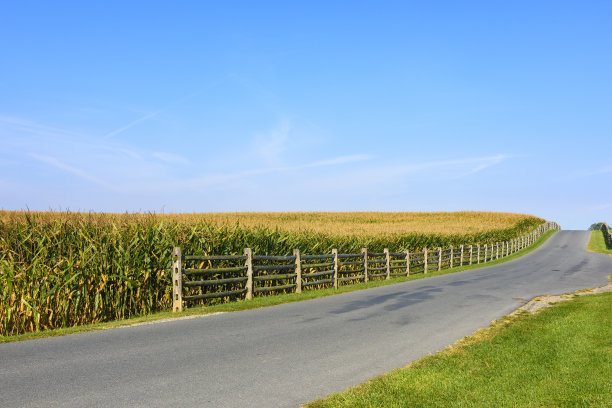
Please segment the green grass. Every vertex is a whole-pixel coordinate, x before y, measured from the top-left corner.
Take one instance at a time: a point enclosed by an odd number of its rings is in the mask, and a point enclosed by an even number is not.
[[[251,300],[245,300],[215,305],[190,308],[180,313],[166,312],[159,312],[133,318],[93,324],[35,332],[31,332],[10,336],[0,336],[0,343],[28,340],[47,337],[60,336],[114,328],[169,318],[177,318],[196,315],[203,315],[222,312],[230,312],[253,309],[328,296],[376,287],[453,273],[495,265],[515,259],[537,249],[557,231],[549,231],[544,234],[532,245],[507,257],[487,263],[468,265],[440,271],[429,272],[428,274],[419,273],[408,277],[396,277],[390,280],[381,280],[344,286],[337,289],[331,288],[327,289],[306,291],[298,294],[294,293],[274,296],[258,297]]]
[[[612,249],[606,244],[603,231],[592,231],[588,245],[588,250],[594,252],[598,252],[612,255]]]
[[[437,354],[425,357],[403,369],[399,369],[341,393],[306,404],[310,408],[337,407],[612,407],[612,292],[595,295],[581,296],[532,315],[526,313],[499,321]]]

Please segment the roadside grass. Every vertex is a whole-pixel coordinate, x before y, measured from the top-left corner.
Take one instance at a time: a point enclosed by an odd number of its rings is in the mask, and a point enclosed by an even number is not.
[[[590,239],[588,245],[587,250],[594,252],[598,252],[607,254],[612,255],[612,249],[606,244],[603,231],[591,231]]]
[[[553,230],[545,233],[532,245],[509,256],[486,263],[476,264],[430,272],[426,274],[421,273],[404,277],[395,277],[389,280],[378,280],[353,285],[341,286],[337,289],[331,288],[279,295],[263,297],[257,297],[251,300],[243,300],[215,305],[187,308],[183,312],[175,313],[170,311],[160,312],[128,319],[92,324],[27,333],[11,336],[0,336],[0,344],[17,341],[21,341],[95,331],[104,330],[167,319],[183,318],[191,316],[206,315],[247,310],[324,297],[409,281],[476,269],[496,265],[516,259],[537,249],[557,231]]]
[[[480,330],[439,353],[424,357],[402,369],[398,369],[340,393],[306,404],[307,408],[342,407],[569,407],[612,407],[612,292],[593,295],[581,296],[540,311],[532,315],[526,312],[494,322],[489,328]]]

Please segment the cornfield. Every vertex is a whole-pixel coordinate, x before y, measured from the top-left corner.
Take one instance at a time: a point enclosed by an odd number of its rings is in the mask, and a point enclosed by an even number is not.
[[[363,246],[378,252],[386,248],[415,250],[425,247],[486,243],[509,240],[529,231],[545,221],[539,218],[525,215],[498,213],[304,213],[180,214],[101,214],[4,212],[0,213],[0,335],[4,336],[36,331],[133,317],[171,308],[171,251],[174,246],[180,246],[189,254],[242,254],[243,248],[250,247],[257,254],[290,255],[295,247],[306,253],[329,253],[333,247],[344,253],[358,253]],[[445,222],[452,233],[443,233]],[[306,228],[311,220],[314,228]]]

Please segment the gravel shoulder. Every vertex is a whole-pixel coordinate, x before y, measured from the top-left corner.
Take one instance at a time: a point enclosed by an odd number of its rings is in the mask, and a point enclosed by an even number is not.
[[[612,284],[607,284],[609,285],[588,289],[584,289],[571,293],[560,295],[545,295],[539,296],[531,300],[524,305],[518,308],[512,313],[509,315],[511,316],[525,312],[534,313],[542,309],[551,307],[559,302],[571,300],[578,296],[608,292],[612,292]]]

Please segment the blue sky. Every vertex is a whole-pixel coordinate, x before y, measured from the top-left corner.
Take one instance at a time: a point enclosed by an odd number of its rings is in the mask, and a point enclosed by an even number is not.
[[[237,211],[434,211],[478,210],[528,213],[559,222],[564,228],[584,229],[597,220],[612,221],[612,1],[266,2],[168,2],[148,1],[58,2],[4,2],[0,9],[0,203],[2,209],[184,212]]]

